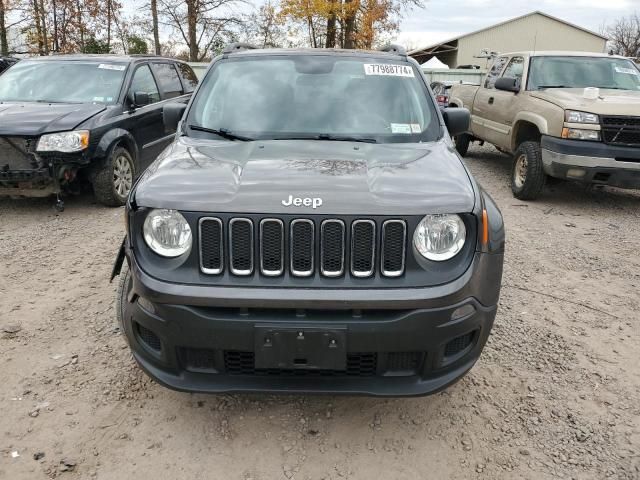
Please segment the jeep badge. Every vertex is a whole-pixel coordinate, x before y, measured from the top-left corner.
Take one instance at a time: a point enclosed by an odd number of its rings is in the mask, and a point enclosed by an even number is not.
[[[295,198],[291,195],[289,195],[288,199],[281,202],[283,206],[304,206],[308,207],[311,206],[314,210],[318,207],[322,206],[323,202],[321,198],[317,197],[312,198],[308,197],[304,198],[296,197]]]

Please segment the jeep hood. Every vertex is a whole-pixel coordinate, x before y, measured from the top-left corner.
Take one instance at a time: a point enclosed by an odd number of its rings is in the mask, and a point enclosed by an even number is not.
[[[107,108],[100,104],[65,104],[35,103],[25,102],[23,103],[0,103],[0,135],[13,136],[37,136],[48,133],[71,130]]]
[[[541,91],[532,92],[530,96],[548,101],[565,109],[577,110],[606,115],[627,115],[640,116],[640,91],[626,90],[600,89],[600,97],[594,100],[591,100],[583,98],[584,88],[568,88],[564,89],[549,89]]]
[[[138,206],[209,212],[303,214],[362,214],[405,215],[435,213],[457,213],[472,212],[475,202],[474,187],[465,167],[450,145],[444,141],[424,144],[376,144],[330,141],[298,140],[278,140],[247,142],[213,141],[180,137],[143,174],[135,189],[135,202]],[[322,206],[282,205],[290,198],[321,198]]]

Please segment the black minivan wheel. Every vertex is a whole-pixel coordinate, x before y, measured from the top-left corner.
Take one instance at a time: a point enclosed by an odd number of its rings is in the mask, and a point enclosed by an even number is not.
[[[114,148],[102,167],[96,174],[93,180],[94,193],[97,200],[104,205],[109,206],[123,206],[134,183],[135,175],[135,164],[131,155],[127,149],[123,147],[118,146]]]
[[[546,176],[544,172],[540,144],[534,141],[526,141],[521,144],[516,151],[514,157],[511,175],[511,187],[513,195],[520,200],[534,200],[541,195],[544,185]]]
[[[454,137],[454,141],[455,147],[457,151],[462,157],[466,156],[470,144],[472,140],[471,135],[464,133]]]

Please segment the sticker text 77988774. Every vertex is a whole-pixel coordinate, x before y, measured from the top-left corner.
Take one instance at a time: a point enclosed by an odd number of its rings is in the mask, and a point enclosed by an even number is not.
[[[414,77],[414,73],[413,68],[407,65],[379,64],[364,64],[365,75],[399,76],[402,77]]]

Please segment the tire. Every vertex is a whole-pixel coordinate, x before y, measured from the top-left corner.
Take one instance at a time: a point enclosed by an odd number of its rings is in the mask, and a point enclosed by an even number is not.
[[[119,327],[122,334],[124,335],[124,313],[127,302],[128,295],[132,287],[131,274],[130,270],[126,261],[122,265],[118,284],[116,302],[116,315],[117,327]]]
[[[540,143],[533,141],[526,141],[521,144],[515,152],[511,174],[511,187],[513,196],[521,200],[535,200],[541,195],[545,182],[545,175],[543,167]]]
[[[101,169],[97,171],[93,179],[93,187],[95,196],[98,202],[106,206],[118,207],[125,204],[128,194],[132,187],[136,172],[135,167],[135,163],[129,151],[125,147],[116,146],[105,161]]]
[[[467,155],[468,149],[472,139],[471,135],[464,133],[466,134],[461,134],[454,137],[455,148],[459,154],[463,157]]]

